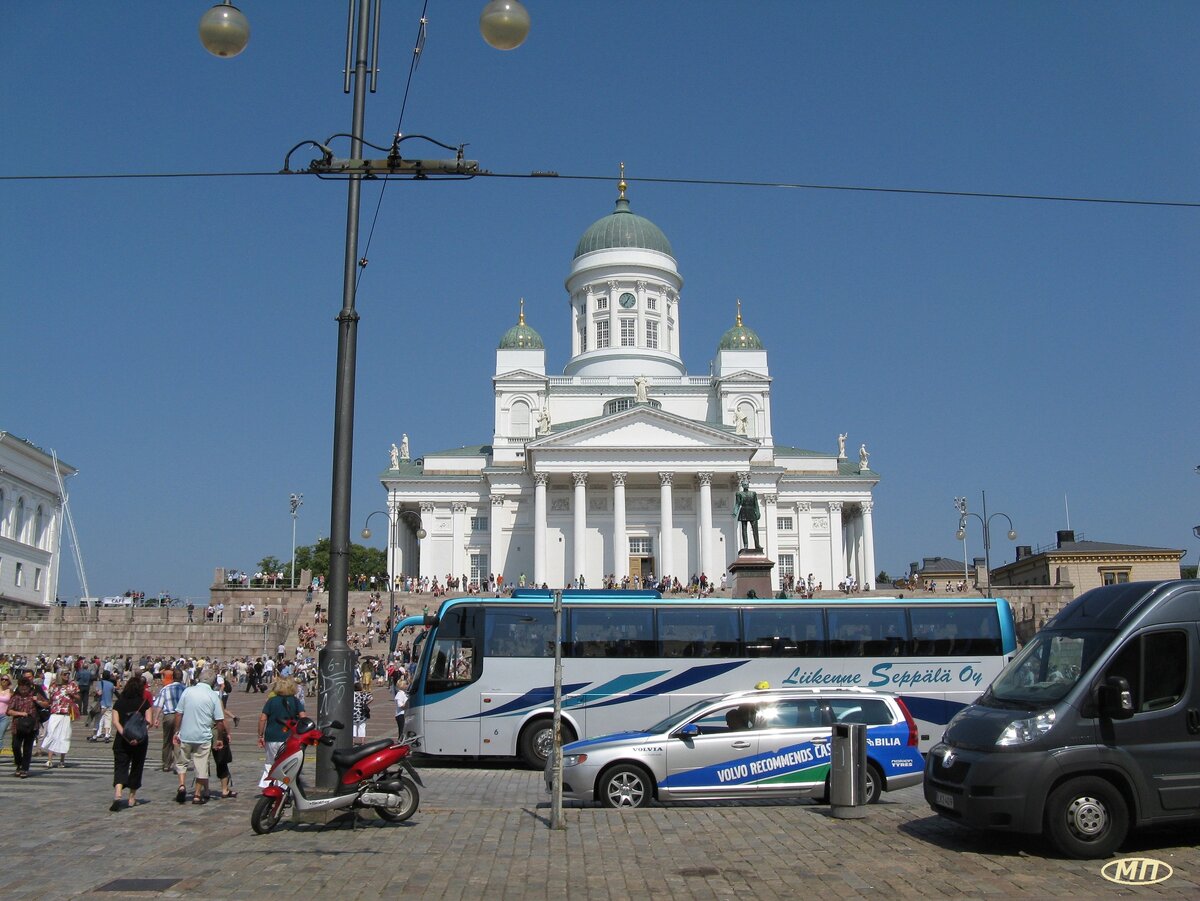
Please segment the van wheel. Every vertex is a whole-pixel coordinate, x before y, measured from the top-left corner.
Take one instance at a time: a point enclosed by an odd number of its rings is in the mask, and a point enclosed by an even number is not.
[[[1127,834],[1129,821],[1127,805],[1121,793],[1110,783],[1098,777],[1081,777],[1067,781],[1052,792],[1047,801],[1045,816],[1047,831],[1055,847],[1067,857],[1078,859],[1096,859],[1110,856],[1119,846]]]
[[[520,736],[518,744],[518,754],[526,765],[535,770],[543,770],[554,747],[553,719],[546,717],[534,720],[525,727]],[[564,719],[561,723],[563,742],[565,744],[578,740],[574,731]]]
[[[606,771],[598,781],[597,794],[602,804],[609,808],[640,808],[648,805],[653,795],[651,779],[642,767],[631,764],[619,764]]]

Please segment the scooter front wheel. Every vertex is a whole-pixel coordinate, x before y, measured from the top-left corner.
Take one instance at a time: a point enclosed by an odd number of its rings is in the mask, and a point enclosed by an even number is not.
[[[400,805],[393,807],[377,807],[373,808],[380,818],[388,822],[403,822],[415,814],[419,806],[419,791],[415,782],[405,775],[400,781],[402,788],[399,794],[401,798]]]
[[[266,834],[274,830],[281,820],[285,806],[285,800],[284,796],[274,797],[264,795],[258,799],[251,815],[251,825],[256,834]]]

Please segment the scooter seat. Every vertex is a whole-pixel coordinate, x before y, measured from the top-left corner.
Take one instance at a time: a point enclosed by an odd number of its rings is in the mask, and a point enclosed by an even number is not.
[[[347,750],[335,750],[330,757],[336,767],[347,767],[358,761],[392,745],[392,740],[384,738],[364,745],[353,747]]]

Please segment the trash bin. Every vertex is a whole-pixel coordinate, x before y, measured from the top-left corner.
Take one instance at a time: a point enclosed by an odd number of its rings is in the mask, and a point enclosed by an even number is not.
[[[866,754],[867,727],[863,724],[836,723],[832,728],[830,786],[831,815],[837,818],[863,818],[867,815]]]

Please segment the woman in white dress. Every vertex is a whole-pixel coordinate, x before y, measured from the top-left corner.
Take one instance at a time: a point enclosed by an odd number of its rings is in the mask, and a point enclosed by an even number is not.
[[[47,768],[55,768],[54,756],[59,754],[60,762],[56,765],[65,767],[67,754],[70,748],[72,716],[79,699],[79,687],[71,678],[67,670],[61,670],[49,691],[50,710],[51,714],[41,746],[47,755]]]

